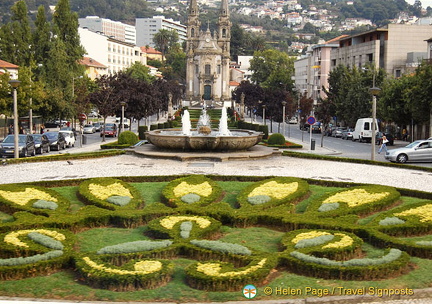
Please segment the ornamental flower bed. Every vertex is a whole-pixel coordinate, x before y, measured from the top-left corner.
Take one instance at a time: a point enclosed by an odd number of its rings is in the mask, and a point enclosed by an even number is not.
[[[273,206],[290,203],[293,204],[306,195],[309,190],[308,184],[303,180],[297,178],[283,177],[276,177],[278,178],[267,179],[253,184],[247,187],[238,195],[237,199],[241,207],[260,206],[267,208]]]
[[[10,214],[12,214],[16,211],[26,211],[37,214],[47,215],[54,212],[63,213],[69,206],[69,202],[56,192],[50,189],[45,188],[33,185],[0,185],[0,211]]]
[[[220,186],[212,180],[202,175],[195,175],[182,178],[176,179],[171,182],[163,189],[162,196],[165,203],[169,206],[175,207],[182,206],[186,206],[192,204],[203,205],[207,205],[216,201],[220,198],[222,192]]]
[[[79,194],[84,201],[89,204],[95,205],[99,207],[114,210],[120,208],[134,209],[143,207],[144,203],[139,192],[131,185],[120,180],[112,178],[94,178],[81,183],[79,187]]]
[[[317,211],[319,216],[333,216],[347,214],[367,214],[381,210],[395,204],[400,197],[400,193],[391,187],[374,185],[372,186],[361,186],[330,193],[310,204],[308,211]]]
[[[107,178],[88,179],[79,184],[77,197],[87,205],[71,212],[67,209],[71,204],[54,189],[31,185],[5,185],[0,187],[0,208],[13,216],[9,222],[0,222],[0,280],[9,280],[49,274],[59,270],[76,270],[80,276],[80,282],[90,286],[120,292],[159,288],[169,283],[174,275],[182,275],[189,287],[209,291],[240,291],[242,287],[253,282],[258,285],[272,280],[270,273],[287,271],[317,278],[352,280],[372,280],[395,276],[408,271],[407,266],[411,256],[430,259],[432,255],[432,244],[427,236],[431,231],[430,209],[431,201],[424,201],[393,207],[401,199],[398,191],[392,187],[370,186],[344,188],[319,197],[310,190],[307,182],[299,178],[277,177],[257,181],[252,177],[245,178],[249,183],[243,186],[241,180],[234,184],[240,185],[237,192],[230,191],[228,199],[217,181],[208,177],[199,175],[173,179],[162,188],[161,195],[167,204],[156,202],[144,206],[142,196],[147,197],[147,188],[137,183],[135,187],[121,179]],[[103,240],[106,244],[91,250],[82,250],[73,233],[98,227],[128,228],[141,226],[140,231],[146,234],[131,241],[117,238]],[[281,235],[279,250],[268,251],[263,237],[263,250],[249,245],[256,236],[246,234],[239,242],[223,239],[228,230],[251,225],[263,227]],[[304,213],[296,213],[294,206],[302,200],[310,204]],[[377,217],[360,224],[358,214],[379,213]],[[41,211],[34,206],[35,202],[50,207],[49,201],[58,204],[58,208]],[[364,250],[363,241],[375,245],[373,258]],[[193,260],[186,268],[176,265],[177,258]],[[325,211],[317,210],[323,205],[339,204],[338,208]],[[426,236],[418,239],[404,239],[409,235]],[[233,180],[240,177],[228,177]]]

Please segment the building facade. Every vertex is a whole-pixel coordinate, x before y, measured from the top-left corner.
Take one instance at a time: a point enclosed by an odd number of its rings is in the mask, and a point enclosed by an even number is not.
[[[186,74],[186,99],[190,101],[200,102],[203,100],[224,101],[231,99],[230,86],[230,48],[231,26],[227,0],[222,0],[217,26],[216,32],[211,33],[208,25],[205,31],[201,31],[201,23],[198,18],[199,17],[197,0],[191,0],[188,13],[186,51],[187,55]]]
[[[99,16],[88,16],[85,18],[79,18],[78,20],[80,28],[86,28],[94,32],[99,32],[109,37],[122,41],[129,43],[136,44],[136,31],[135,26],[130,25],[108,19],[97,17]]]
[[[387,26],[344,38],[339,41],[339,47],[331,50],[331,68],[335,68],[339,64],[350,66],[362,67],[371,63],[376,68],[383,68],[387,74],[395,77],[399,77],[406,73],[412,72],[414,62],[419,62],[426,57],[426,40],[431,37],[432,30],[430,25],[407,24],[388,24]]]
[[[86,56],[92,58],[107,67],[107,73],[112,74],[126,69],[136,62],[139,62],[144,65],[147,65],[146,55],[134,44],[118,40],[89,30],[90,29],[79,28],[78,31],[81,43],[86,51]]]
[[[163,16],[153,16],[153,18],[136,18],[136,22],[135,26],[137,35],[136,42],[137,46],[149,46],[154,47],[153,37],[157,33],[162,29],[173,30],[177,32],[179,39],[179,44],[185,41],[187,37],[187,30],[185,25],[183,25],[179,22],[172,19],[167,19]]]

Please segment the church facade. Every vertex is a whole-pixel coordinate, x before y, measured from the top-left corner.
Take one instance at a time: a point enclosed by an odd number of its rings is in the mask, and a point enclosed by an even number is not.
[[[186,100],[190,101],[201,102],[206,100],[221,101],[226,101],[231,99],[230,86],[230,69],[229,65],[230,61],[230,49],[231,25],[227,0],[222,0],[219,17],[217,23],[217,30],[212,34],[207,24],[207,30],[203,31],[199,19],[197,0],[190,0],[188,15],[186,53],[187,51],[186,78],[186,86],[185,90],[186,96]]]

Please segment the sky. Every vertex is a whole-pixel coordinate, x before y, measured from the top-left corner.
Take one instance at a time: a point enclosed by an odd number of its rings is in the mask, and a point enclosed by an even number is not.
[[[427,8],[428,6],[432,7],[432,0],[420,0],[421,4],[422,2],[422,7]],[[413,3],[414,5],[415,0],[406,0],[406,2],[412,5]]]

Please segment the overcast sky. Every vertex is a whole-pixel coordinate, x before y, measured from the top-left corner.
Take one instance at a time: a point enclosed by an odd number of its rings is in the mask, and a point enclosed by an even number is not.
[[[432,0],[420,0],[422,4],[422,7],[427,8],[428,6],[432,7]],[[410,4],[414,4],[415,0],[406,0],[406,2]]]

